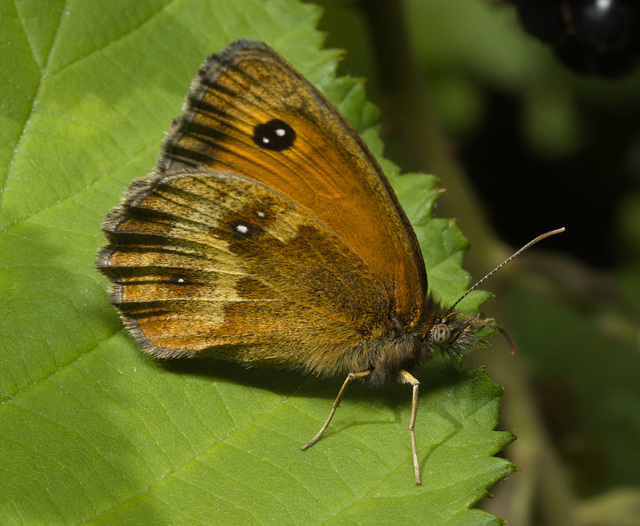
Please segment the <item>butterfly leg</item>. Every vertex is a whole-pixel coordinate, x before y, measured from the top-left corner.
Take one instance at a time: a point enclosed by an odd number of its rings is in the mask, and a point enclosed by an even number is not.
[[[301,447],[303,451],[315,444],[320,438],[329,425],[344,394],[349,383],[355,380],[363,378],[371,374],[372,370],[368,370],[356,373],[349,373],[342,386],[334,402],[328,418],[320,430],[311,441]]]
[[[413,389],[412,403],[412,407],[409,427],[412,451],[416,485],[421,485],[420,471],[417,453],[417,449],[414,429],[417,414],[418,400],[418,391],[420,383],[415,377],[405,370],[401,370],[399,373],[399,379],[401,383],[407,383],[411,385]]]

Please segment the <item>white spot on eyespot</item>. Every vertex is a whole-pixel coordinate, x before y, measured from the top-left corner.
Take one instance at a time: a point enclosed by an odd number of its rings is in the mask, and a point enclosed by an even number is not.
[[[275,130],[276,135],[277,135],[280,137],[282,137],[286,135],[286,130],[282,128],[279,128]]]
[[[247,226],[242,224],[238,224],[237,226],[236,224],[236,229],[239,233],[243,234],[247,234],[249,230]]]
[[[270,142],[268,138],[266,137],[262,137],[262,139],[261,139],[263,143],[264,144],[268,144]]]
[[[181,277],[180,276],[177,280],[178,285],[179,284],[183,284],[185,283],[185,279]]]
[[[261,211],[257,211],[256,213],[258,217],[263,218],[265,217],[265,213]]]

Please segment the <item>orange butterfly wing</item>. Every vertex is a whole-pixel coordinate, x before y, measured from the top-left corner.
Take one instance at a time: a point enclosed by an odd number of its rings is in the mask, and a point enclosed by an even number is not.
[[[338,111],[288,63],[263,43],[244,40],[209,58],[200,70],[181,114],[165,141],[155,174],[132,184],[123,203],[106,218],[104,228],[109,240],[100,255],[98,265],[112,282],[110,295],[135,338],[149,351],[163,357],[198,354],[207,351],[239,361],[276,362],[328,374],[366,370],[379,358],[379,349],[399,331],[413,334],[423,324],[427,283],[421,254],[414,234],[387,181],[368,149]],[[399,353],[410,355],[415,346],[407,344]]]
[[[403,326],[410,327],[420,319],[427,283],[421,252],[415,235],[387,180],[377,162],[357,133],[332,104],[283,58],[261,42],[241,40],[208,59],[198,73],[181,116],[166,139],[158,167],[158,172],[171,173],[204,168],[227,169],[243,174],[272,188],[312,214],[364,260],[384,285]]]

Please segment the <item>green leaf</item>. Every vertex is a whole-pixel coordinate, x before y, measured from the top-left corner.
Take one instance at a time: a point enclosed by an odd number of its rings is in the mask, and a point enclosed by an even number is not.
[[[323,381],[284,371],[244,368],[236,364],[195,360],[162,363],[142,354],[125,332],[106,295],[106,281],[94,268],[95,253],[104,240],[100,231],[102,217],[118,202],[126,184],[151,170],[163,135],[180,109],[189,84],[204,57],[240,37],[256,37],[277,48],[333,99],[380,156],[382,147],[377,135],[377,110],[366,102],[361,81],[334,78],[337,52],[320,50],[322,35],[315,30],[319,9],[288,0],[49,2],[1,2],[0,7],[0,62],[10,78],[0,86],[0,180],[2,187],[0,214],[0,396],[0,516],[3,524],[108,523],[182,524],[191,523],[365,523],[384,519],[429,524],[498,524],[499,519],[469,508],[486,494],[487,489],[514,470],[507,461],[492,457],[511,440],[511,435],[494,431],[501,392],[481,371],[460,369],[455,361],[438,359],[429,363],[420,376],[422,387],[416,431],[424,486],[414,487],[408,431],[410,390],[397,384],[376,392],[358,384],[350,389],[324,439],[303,454],[298,448],[315,434],[328,412],[342,379]],[[398,168],[382,159],[417,229],[429,268],[432,289],[442,298],[457,298],[469,282],[459,265],[467,243],[451,221],[430,220],[430,207],[438,192],[432,176],[397,176]]]

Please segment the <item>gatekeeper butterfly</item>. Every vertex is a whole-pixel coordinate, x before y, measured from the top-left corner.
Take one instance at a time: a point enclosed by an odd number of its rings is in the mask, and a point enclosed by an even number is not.
[[[381,168],[360,137],[336,108],[281,56],[262,42],[244,39],[209,57],[197,73],[183,108],[164,141],[154,174],[131,183],[122,202],[108,214],[102,226],[108,241],[99,253],[97,266],[110,281],[109,295],[129,331],[145,351],[162,358],[210,355],[248,364],[270,364],[320,375],[347,375],[326,424],[304,450],[320,438],[330,421],[348,383],[366,377],[376,386],[395,378],[414,387],[410,431],[416,484],[420,478],[414,430],[420,382],[412,375],[436,350],[454,354],[482,343],[479,331],[487,322],[455,312],[453,307],[443,306],[428,293],[426,271],[417,238]]]

